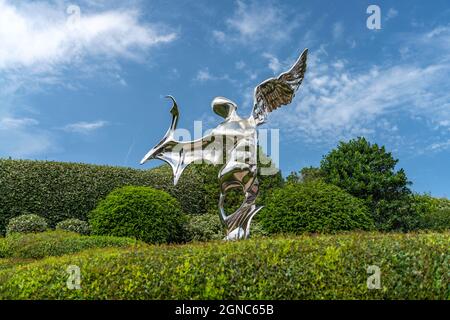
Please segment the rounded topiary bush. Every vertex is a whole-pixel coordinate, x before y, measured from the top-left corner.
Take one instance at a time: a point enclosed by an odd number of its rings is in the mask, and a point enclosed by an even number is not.
[[[81,220],[73,218],[74,219],[67,219],[60,222],[56,224],[56,230],[60,230],[74,232],[78,233],[82,235],[89,235],[90,233],[90,227],[88,223],[88,222]]]
[[[282,188],[274,191],[266,200],[266,206],[256,217],[266,232],[273,233],[289,233],[316,232],[327,232],[351,230],[369,230],[373,228],[373,222],[368,210],[362,201],[350,195],[338,187],[318,181],[313,182],[289,184]]]
[[[32,233],[43,232],[48,229],[48,225],[45,218],[39,216],[34,214],[26,214],[10,219],[8,224],[6,228],[6,234],[17,233]]]
[[[159,190],[148,187],[126,186],[113,191],[103,200],[98,205],[89,215],[89,222],[91,226],[91,232],[95,235],[104,235],[132,237],[150,243],[176,242],[183,238],[183,232],[186,219],[177,200],[164,191]]]

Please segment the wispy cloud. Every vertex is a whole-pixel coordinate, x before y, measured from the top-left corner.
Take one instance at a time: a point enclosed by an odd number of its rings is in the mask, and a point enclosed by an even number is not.
[[[101,120],[97,120],[99,121],[89,122],[79,122],[66,125],[63,129],[64,131],[76,133],[87,134],[91,133],[108,125],[109,124],[107,121]]]
[[[29,126],[33,126],[38,124],[38,121],[34,119],[28,118],[12,118],[6,117],[1,119],[0,120],[0,129],[3,130],[8,130],[21,129]]]
[[[342,22],[337,22],[333,24],[332,31],[332,35],[334,40],[338,40],[342,38],[344,31],[344,26]]]
[[[176,38],[176,34],[172,32],[165,32],[159,28],[140,22],[138,9],[113,9],[106,11],[85,13],[77,10],[67,11],[51,2],[34,2],[26,4],[4,0],[0,0],[0,66],[0,74],[11,80],[25,81],[31,73],[34,81],[55,77],[62,71],[77,69],[87,63],[86,59],[93,58],[100,58],[108,60],[119,58],[138,59],[142,57],[149,48],[172,41]]]
[[[430,151],[441,151],[446,150],[450,148],[450,139],[445,141],[433,143],[429,148]]]
[[[392,134],[399,134],[395,121],[409,117],[424,119],[434,126],[450,121],[450,84],[446,79],[450,79],[450,65],[436,60],[423,65],[410,63],[391,65],[373,65],[364,70],[354,70],[343,60],[331,61],[322,54],[317,55],[311,54],[308,71],[304,83],[293,106],[294,112],[289,112],[289,116],[279,113],[274,113],[273,117],[279,126],[287,128],[293,137],[302,138],[315,143],[334,144],[337,140],[346,139],[360,135],[372,134],[377,131],[388,131]],[[380,121],[387,118],[393,120],[395,124],[380,126]]]
[[[6,117],[1,119],[0,120],[0,154],[13,157],[27,157],[32,156],[46,152],[52,149],[54,145],[51,136],[45,131],[41,130],[38,126],[39,122],[37,120],[29,118],[12,118]]]
[[[386,16],[385,20],[387,21],[392,19],[398,16],[398,11],[394,8],[390,8],[387,13]]]
[[[196,75],[194,79],[193,78],[194,82],[204,82],[213,81],[224,80],[234,84],[237,82],[233,79],[227,74],[220,76],[213,75],[209,70],[209,68],[204,68],[200,70],[199,70]]]
[[[237,42],[242,44],[253,45],[259,41],[263,42],[266,47],[273,43],[278,43],[289,39],[293,30],[302,22],[303,16],[296,16],[296,19],[288,18],[289,11],[276,4],[271,2],[249,1],[246,2],[239,0],[236,3],[236,9],[232,16],[225,20],[225,30],[213,30],[212,34],[216,41],[223,43],[226,42],[230,43]]]
[[[123,86],[128,85],[121,72],[120,61],[126,59],[145,63],[149,60],[151,49],[172,42],[177,38],[177,34],[162,24],[155,25],[143,22],[139,8],[133,0],[126,8],[117,1],[105,1],[79,0],[80,7],[73,6],[68,7],[66,2],[58,0],[23,2],[8,0],[0,0],[0,153],[20,157],[30,156],[56,149],[52,130],[41,128],[36,120],[16,116],[23,113],[21,97],[25,94],[39,90],[46,91],[56,86],[72,89],[83,86],[82,80],[93,77],[97,80],[111,81]],[[66,131],[88,133],[107,125],[103,120],[92,123],[83,122],[65,126]]]
[[[274,73],[278,73],[281,69],[281,64],[278,58],[275,56],[269,53],[263,53],[263,57],[269,60],[269,62],[268,66]]]

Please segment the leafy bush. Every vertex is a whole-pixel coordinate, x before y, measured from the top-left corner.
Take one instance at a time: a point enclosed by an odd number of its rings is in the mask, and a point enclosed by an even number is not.
[[[217,299],[225,300],[246,299],[440,299],[449,299],[448,275],[450,271],[450,234],[353,234],[331,236],[326,235],[283,238],[259,239],[229,243],[217,242],[202,243],[179,246],[148,246],[131,249],[102,249],[88,250],[75,255],[51,258],[25,265],[14,270],[10,268],[0,271],[0,298],[5,299]],[[82,290],[69,290],[66,285],[67,278],[66,267],[71,264],[80,266]],[[373,264],[381,269],[381,288],[377,290],[367,288],[368,268]]]
[[[56,230],[61,230],[65,231],[74,232],[84,235],[89,235],[90,233],[90,228],[89,224],[85,221],[84,221],[77,219],[71,218],[73,219],[69,219],[59,222],[56,226]]]
[[[201,241],[220,240],[224,239],[225,235],[225,231],[218,214],[205,214],[203,215],[191,215],[185,227],[186,239],[188,241]],[[250,238],[259,237],[267,235],[267,233],[262,227],[260,223],[253,221],[250,227]]]
[[[440,231],[445,230],[450,230],[450,209],[437,209],[439,210],[429,212],[422,218],[422,222],[421,227],[423,229]]]
[[[267,200],[266,206],[255,218],[260,221],[263,228],[270,233],[294,233],[296,234],[304,232],[329,232],[343,230],[368,230],[373,228],[373,222],[368,212],[362,201],[354,197],[337,187],[332,185],[328,185],[320,181],[315,182],[295,184],[288,184],[283,188],[275,191]]]
[[[47,232],[34,234],[13,234],[0,240],[0,258],[38,259],[53,256],[58,256],[75,253],[86,249],[112,247],[128,247],[140,244],[136,240],[127,238],[122,238],[102,236],[82,236],[76,233],[64,231],[51,231]]]
[[[419,195],[415,194],[413,198],[412,204],[414,205],[415,209],[419,214],[418,228],[428,230],[433,230],[440,231],[450,229],[450,200],[443,198],[435,198],[427,194]]]
[[[87,214],[97,206],[98,202],[106,197],[110,192],[119,187],[130,185],[139,186],[147,186],[167,192],[179,201],[183,212],[190,214],[203,214],[209,212],[216,212],[219,190],[217,175],[220,167],[205,164],[199,165],[190,165],[182,175],[177,185],[173,187],[173,177],[171,168],[167,165],[162,166],[148,170],[139,170],[128,168],[84,164],[41,161],[17,160],[0,159],[0,234],[4,234],[8,220],[26,212],[32,212],[46,218],[51,228],[55,227],[58,222],[71,218],[87,220]],[[280,172],[274,175],[261,177],[259,202],[263,200],[266,194],[283,182]],[[230,205],[238,204],[237,200]]]
[[[11,219],[8,223],[6,230],[7,235],[14,233],[28,233],[43,232],[47,230],[48,226],[45,218],[39,216],[34,214],[26,214]]]
[[[147,187],[138,187],[128,186],[116,189],[112,192],[103,200],[99,204],[89,215],[89,221],[94,235],[104,235],[134,237],[137,239],[150,243],[159,243],[179,241],[183,236],[183,228],[185,221],[185,217],[177,200],[163,191]]]
[[[202,215],[194,215],[190,216],[188,222],[185,227],[186,229],[186,241],[200,241],[219,240],[225,238],[224,228],[219,218],[218,214],[206,214]]]
[[[194,166],[188,167],[176,186],[173,186],[172,170],[167,165],[148,170],[139,170],[128,168],[72,163],[51,162],[45,161],[11,160],[0,159],[0,234],[4,234],[7,221],[26,212],[34,213],[46,218],[50,227],[54,228],[58,222],[71,218],[87,220],[87,214],[94,209],[100,200],[105,198],[112,190],[127,185],[148,186],[165,191],[178,199],[184,212],[193,214],[206,213],[206,202],[204,186],[204,179],[200,170]]]

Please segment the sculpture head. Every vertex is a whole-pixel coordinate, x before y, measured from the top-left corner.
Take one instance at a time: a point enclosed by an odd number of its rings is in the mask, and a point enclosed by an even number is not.
[[[237,109],[237,105],[232,101],[226,98],[222,97],[217,97],[213,100],[211,105],[214,112],[225,119],[229,118],[235,114]]]

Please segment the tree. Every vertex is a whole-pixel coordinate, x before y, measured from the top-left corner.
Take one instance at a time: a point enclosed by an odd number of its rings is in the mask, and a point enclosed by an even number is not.
[[[348,142],[340,142],[339,146],[326,155],[321,162],[320,170],[326,182],[333,184],[345,190],[356,197],[364,200],[370,209],[379,229],[386,230],[409,230],[413,228],[416,213],[413,206],[408,203],[411,197],[410,184],[403,169],[395,170],[398,160],[394,158],[390,152],[386,152],[385,147],[369,143],[363,136]]]
[[[302,168],[299,172],[291,172],[286,178],[286,183],[288,184],[292,184],[305,182],[305,183],[309,182],[313,182],[323,180],[323,175],[320,169],[315,167],[309,166],[311,167],[306,167]]]

